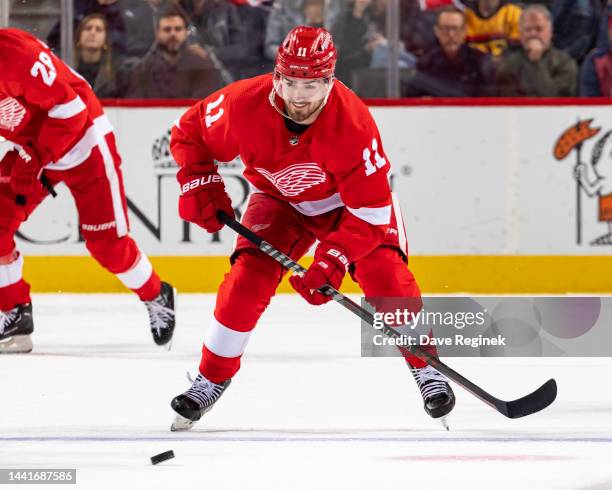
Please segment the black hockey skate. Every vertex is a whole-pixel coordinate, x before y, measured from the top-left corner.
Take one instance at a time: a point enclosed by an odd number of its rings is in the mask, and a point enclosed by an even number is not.
[[[33,331],[32,307],[31,303],[24,303],[16,306],[11,310],[4,312],[0,312],[0,353],[27,353],[31,351],[33,347],[30,335]]]
[[[164,346],[170,350],[175,324],[175,308],[174,304],[175,290],[170,284],[162,281],[159,295],[153,300],[144,302],[149,314],[150,326],[154,341],[157,345]]]
[[[189,430],[204,414],[209,412],[231,382],[231,378],[218,384],[210,381],[202,375],[198,374],[191,387],[184,393],[175,397],[171,403],[171,407],[177,414],[171,427],[171,431]]]
[[[421,368],[409,367],[415,379],[424,401],[424,408],[427,414],[435,419],[441,419],[443,425],[448,431],[448,426],[444,418],[449,414],[454,407],[455,403],[455,396],[450,386],[446,377],[431,366],[426,366]]]

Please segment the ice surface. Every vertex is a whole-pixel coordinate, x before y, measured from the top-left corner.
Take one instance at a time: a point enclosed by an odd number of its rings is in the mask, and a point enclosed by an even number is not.
[[[526,394],[552,376],[559,382],[559,399],[544,412],[522,419],[508,420],[457,387],[457,405],[450,419],[451,431],[447,432],[424,414],[415,383],[400,359],[364,359],[359,357],[359,322],[337,304],[311,308],[296,296],[284,295],[275,298],[253,335],[242,368],[219,403],[190,433],[170,433],[170,399],[188,387],[185,371],[196,372],[202,339],[214,305],[213,295],[179,295],[178,322],[172,352],[164,352],[152,343],[144,307],[131,295],[35,295],[34,351],[28,355],[0,355],[0,468],[77,468],[77,485],[65,488],[106,489],[383,489],[451,490],[612,489],[612,359],[447,359],[447,363],[500,398],[511,399]],[[152,467],[150,456],[173,448],[176,458]]]

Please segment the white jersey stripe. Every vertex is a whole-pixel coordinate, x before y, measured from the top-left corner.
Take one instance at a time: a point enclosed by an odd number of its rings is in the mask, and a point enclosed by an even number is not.
[[[113,127],[108,118],[105,114],[100,115],[102,116],[97,117],[94,121],[94,126],[99,136],[103,138],[105,136],[109,133],[113,131]]]
[[[303,201],[299,203],[288,203],[302,214],[308,216],[317,216],[328,212],[334,209],[344,206],[339,193],[337,193],[329,197],[315,201]]]
[[[77,95],[74,99],[67,103],[61,104],[56,105],[49,110],[48,114],[50,118],[61,119],[68,119],[86,110],[86,106],[82,99]]]
[[[290,205],[303,215],[310,216],[317,216],[328,212],[334,209],[345,206],[338,192],[324,199],[313,201],[304,201],[297,203],[287,201]],[[266,193],[258,189],[249,182],[250,192],[251,194],[258,193]]]
[[[391,205],[380,207],[374,207],[352,208],[347,206],[348,211],[355,216],[373,225],[389,225],[391,218]]]
[[[6,287],[17,283],[22,279],[23,261],[23,256],[19,253],[18,259],[8,264],[0,265],[0,288]]]
[[[64,155],[56,162],[52,162],[44,167],[53,170],[67,170],[75,167],[81,164],[90,156],[92,149],[102,141],[104,141],[104,136],[113,130],[112,126],[106,115],[102,115],[94,120],[94,124],[89,127],[81,139]]]
[[[205,335],[204,344],[210,351],[219,356],[229,358],[237,357],[243,354],[250,338],[252,332],[242,332],[230,329],[222,324],[213,317],[210,325]]]

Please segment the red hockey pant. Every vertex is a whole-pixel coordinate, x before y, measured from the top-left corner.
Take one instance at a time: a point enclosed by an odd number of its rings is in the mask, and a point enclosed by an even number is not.
[[[213,382],[219,382],[232,377],[239,370],[241,357],[247,345],[251,332],[272,298],[285,271],[280,264],[259,250],[244,238],[239,236],[232,259],[232,267],[219,288],[213,319],[205,338],[200,366],[200,372]],[[315,217],[304,216],[287,203],[261,193],[253,194],[241,223],[260,235],[264,239],[295,260],[303,256],[317,239],[322,241],[327,234],[335,229],[345,209],[341,208]],[[420,290],[406,263],[405,237],[400,210],[395,210],[386,240],[369,254],[351,265],[349,271],[368,299],[388,297],[420,298]],[[420,359],[407,354],[406,360],[410,365],[421,367],[426,364]],[[418,311],[422,302],[412,300],[412,304]],[[377,309],[384,308],[384,302],[378,301]]]

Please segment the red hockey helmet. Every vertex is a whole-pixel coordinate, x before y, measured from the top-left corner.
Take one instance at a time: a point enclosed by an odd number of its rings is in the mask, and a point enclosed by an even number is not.
[[[275,67],[275,73],[286,76],[300,78],[325,78],[333,76],[337,57],[331,34],[326,29],[306,26],[297,26],[291,30],[279,47]]]

